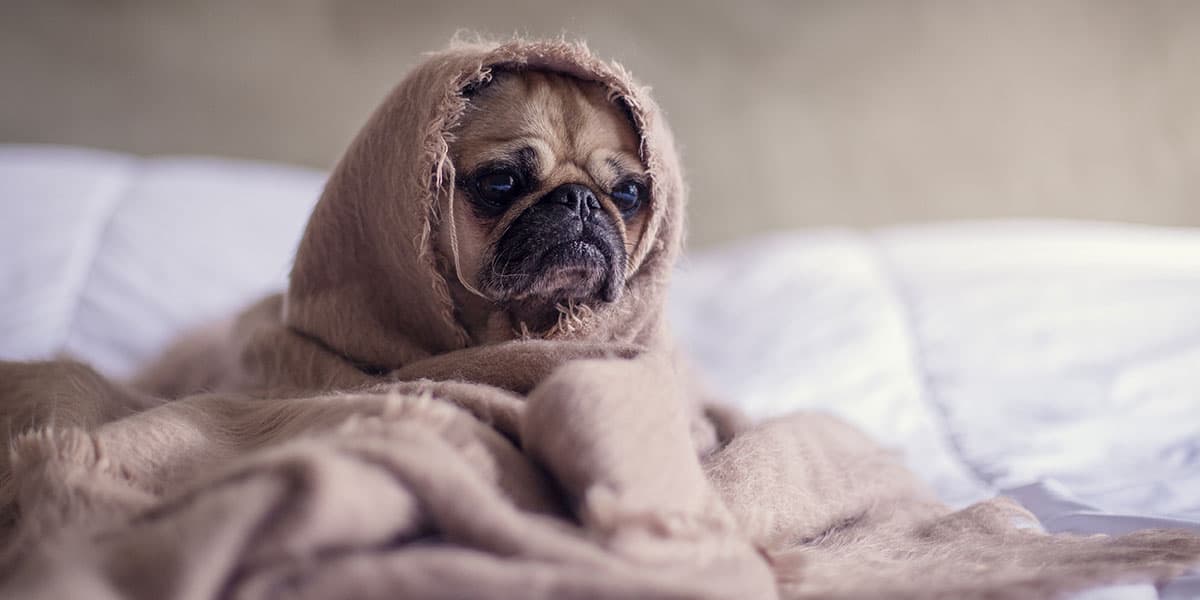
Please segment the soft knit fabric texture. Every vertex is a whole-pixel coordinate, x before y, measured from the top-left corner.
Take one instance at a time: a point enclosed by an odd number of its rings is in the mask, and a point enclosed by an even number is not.
[[[136,382],[139,392],[107,381],[82,364],[0,364],[0,407],[10,454],[0,465],[0,522],[4,537],[0,594],[13,597],[174,598],[463,598],[1048,598],[1104,582],[1162,579],[1200,561],[1200,537],[1183,532],[1148,531],[1117,538],[1044,535],[1030,514],[1002,499],[951,512],[896,460],[853,429],[829,416],[796,415],[753,426],[728,409],[708,405],[674,355],[662,315],[667,278],[681,241],[684,189],[669,132],[654,102],[620,68],[603,62],[575,43],[514,41],[503,45],[468,44],[431,56],[384,101],[333,174],[305,232],[287,295],[267,298],[236,319],[181,344]],[[436,251],[437,222],[454,203],[448,144],[467,89],[495,68],[551,70],[602,84],[631,114],[652,179],[649,228],[627,265],[627,287],[619,302],[569,314],[545,337],[472,347],[446,290],[454,262]]]

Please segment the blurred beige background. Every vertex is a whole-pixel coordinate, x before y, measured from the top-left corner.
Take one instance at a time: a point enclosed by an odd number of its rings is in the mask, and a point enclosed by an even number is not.
[[[831,224],[874,225],[903,221],[1020,216],[1065,217],[1200,226],[1200,2],[1142,1],[749,2],[625,1],[430,2],[367,0],[171,1],[97,0],[0,1],[0,141],[80,144],[143,153],[199,153],[289,162],[325,168],[331,165],[375,104],[423,51],[440,47],[461,27],[494,34],[581,35],[602,55],[619,59],[654,88],[682,142],[692,190],[692,241],[701,244],[782,228]]]

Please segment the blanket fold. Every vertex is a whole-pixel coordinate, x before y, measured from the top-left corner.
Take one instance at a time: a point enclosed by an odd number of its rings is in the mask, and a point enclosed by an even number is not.
[[[579,43],[517,40],[501,44],[468,43],[429,56],[384,101],[334,170],[306,230],[286,293],[264,299],[230,321],[179,343],[127,387],[76,363],[0,364],[0,431],[10,451],[0,459],[0,598],[510,598],[514,599],[1049,598],[1109,582],[1159,581],[1200,563],[1200,535],[1150,530],[1116,538],[1044,534],[1031,514],[1003,498],[952,511],[891,454],[832,416],[798,414],[753,425],[731,408],[711,404],[675,352],[663,316],[668,277],[682,241],[684,187],[670,132],[653,99],[621,67],[599,60]],[[626,289],[617,302],[570,313],[543,336],[515,332],[511,341],[475,346],[461,324],[447,287],[455,266],[438,252],[437,224],[454,200],[448,142],[468,101],[463,92],[496,69],[553,71],[603,85],[631,117],[650,178],[649,222],[626,267]]]

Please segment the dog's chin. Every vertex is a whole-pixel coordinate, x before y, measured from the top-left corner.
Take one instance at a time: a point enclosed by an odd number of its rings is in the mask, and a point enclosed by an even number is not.
[[[597,244],[582,239],[562,243],[545,251],[539,259],[535,275],[524,290],[517,290],[510,300],[516,301],[541,300],[547,302],[603,300],[612,301],[603,296],[611,270],[608,258]]]
[[[604,242],[577,239],[557,243],[541,251],[526,252],[515,264],[509,263],[508,267],[521,266],[511,272],[497,271],[485,287],[495,301],[517,320],[536,330],[545,329],[557,321],[561,305],[574,303],[592,306],[616,300],[620,297],[624,282],[623,255]]]

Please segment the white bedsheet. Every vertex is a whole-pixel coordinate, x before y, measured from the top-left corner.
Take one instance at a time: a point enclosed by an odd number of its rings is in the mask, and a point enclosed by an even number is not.
[[[671,308],[675,329],[710,382],[755,416],[764,418],[798,409],[827,410],[843,415],[895,449],[953,505],[1005,492],[1027,505],[1051,531],[1116,533],[1148,526],[1200,527],[1200,231],[1077,223],[1009,222],[914,226],[869,233],[834,230],[777,235],[689,255],[677,273]],[[227,314],[267,290],[283,287],[292,251],[324,177],[318,172],[247,162],[186,158],[139,159],[131,156],[70,148],[0,146],[0,359],[31,359],[66,354],[91,362],[114,376],[126,375],[183,328]],[[1087,594],[1087,598],[1200,598],[1200,578],[1185,578],[1157,593],[1151,586],[1125,586]]]

